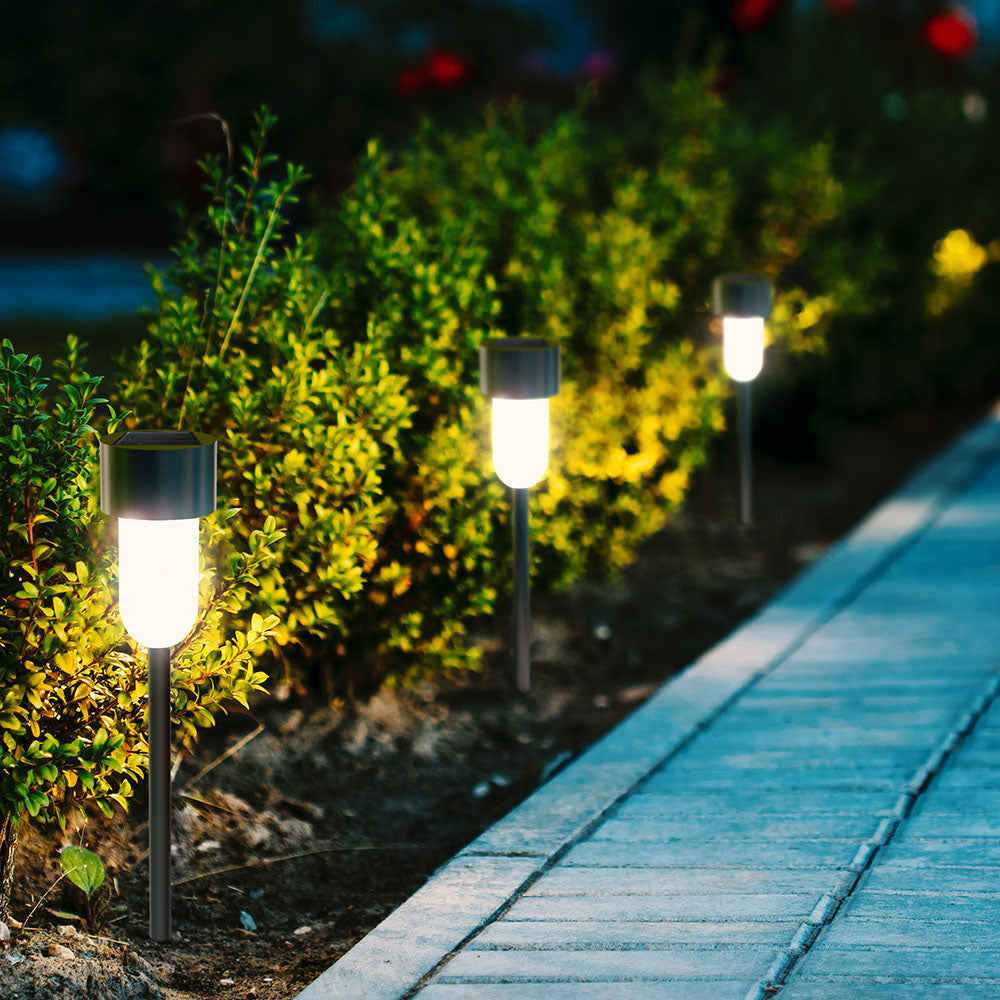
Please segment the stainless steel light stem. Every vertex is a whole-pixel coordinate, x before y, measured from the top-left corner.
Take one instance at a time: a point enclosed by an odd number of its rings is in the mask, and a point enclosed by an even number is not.
[[[530,687],[530,590],[529,567],[529,488],[518,489],[511,489],[514,594],[513,599],[513,633],[516,688],[521,692],[527,692]]]
[[[149,648],[148,653],[148,735],[149,757],[148,775],[149,809],[149,933],[152,941],[168,941],[171,936],[171,744],[170,711],[171,705],[170,650],[166,648]]]

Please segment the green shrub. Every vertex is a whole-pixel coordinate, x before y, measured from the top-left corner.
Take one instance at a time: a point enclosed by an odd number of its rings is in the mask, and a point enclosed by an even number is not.
[[[254,614],[278,615],[277,642],[282,645],[311,636],[336,639],[343,627],[344,605],[364,584],[366,570],[376,559],[377,536],[384,521],[380,491],[382,453],[396,448],[399,429],[409,420],[409,404],[401,393],[402,377],[389,371],[389,359],[378,352],[371,336],[345,346],[323,320],[328,290],[312,259],[312,239],[288,234],[288,215],[305,175],[299,167],[279,167],[263,146],[274,119],[263,111],[251,144],[243,148],[237,176],[228,178],[217,161],[206,161],[211,199],[205,218],[192,219],[166,274],[152,273],[157,305],[145,341],[124,356],[116,401],[141,415],[145,426],[191,426],[219,436],[219,494],[241,510],[227,523],[227,544],[239,552],[268,512],[274,512],[287,534],[276,544],[277,560],[257,575],[260,586],[237,615],[245,628]]]
[[[712,276],[730,269],[758,269],[776,278],[780,292],[769,332],[782,351],[822,351],[831,315],[862,308],[868,262],[835,227],[849,195],[831,172],[831,149],[822,142],[800,147],[780,124],[758,131],[711,91],[707,74],[666,83],[650,78],[630,119],[607,124],[589,107],[555,117],[517,107],[490,110],[481,127],[443,132],[426,123],[412,145],[394,154],[373,143],[329,225],[324,248],[334,324],[352,339],[376,336],[379,351],[404,375],[414,416],[383,475],[388,514],[371,577],[361,600],[348,608],[347,640],[384,675],[474,664],[477,652],[462,638],[468,622],[493,609],[498,589],[506,586],[506,507],[489,465],[487,406],[478,393],[476,349],[484,338],[499,333],[541,335],[564,346],[564,389],[552,402],[552,456],[548,475],[534,494],[533,561],[540,586],[565,586],[581,574],[618,570],[683,500],[692,472],[706,460],[708,444],[724,427],[723,403],[730,387],[720,375],[718,340],[708,334],[707,295]]]
[[[18,823],[23,819],[64,822],[72,809],[90,801],[110,817],[116,803],[124,808],[147,764],[144,725],[147,687],[143,655],[125,633],[116,610],[114,549],[104,544],[110,526],[96,511],[97,447],[91,424],[104,413],[111,430],[122,420],[97,393],[100,379],[83,373],[78,343],[71,337],[54,386],[40,374],[41,359],[16,352],[8,339],[0,344],[0,463],[7,472],[0,482],[0,501],[10,520],[0,546],[0,919],[6,913]],[[234,553],[203,582],[200,617],[190,634],[174,651],[173,720],[182,741],[189,743],[230,698],[242,703],[264,680],[251,661],[267,644],[276,620],[259,618],[248,632],[232,631],[229,616],[246,599],[280,535],[270,523],[250,538],[245,553]],[[234,512],[222,510],[203,522],[209,538],[219,539]]]
[[[487,402],[478,394],[477,347],[491,335],[523,332],[544,336],[564,346],[564,386],[553,403],[551,471],[533,495],[535,574],[540,587],[566,586],[582,574],[614,572],[676,509],[724,422],[725,381],[706,306],[711,277],[722,270],[755,268],[775,277],[781,290],[770,330],[779,351],[822,351],[830,315],[859,306],[865,274],[835,226],[848,195],[832,173],[828,145],[798,146],[782,126],[757,130],[711,91],[708,74],[647,83],[629,119],[608,124],[592,101],[567,114],[492,108],[483,124],[450,133],[425,126],[409,146],[393,154],[373,142],[328,222],[293,234],[288,217],[304,175],[262,151],[273,120],[264,112],[235,178],[208,162],[212,196],[205,220],[193,220],[166,276],[153,275],[158,302],[146,342],[124,358],[119,401],[159,423],[213,429],[221,436],[220,490],[244,511],[227,525],[234,548],[264,512],[273,512],[288,531],[247,612],[279,615],[278,643],[308,642],[333,691],[369,691],[381,681],[473,666],[479,652],[466,636],[470,624],[492,612],[509,579],[506,495],[491,470]]]

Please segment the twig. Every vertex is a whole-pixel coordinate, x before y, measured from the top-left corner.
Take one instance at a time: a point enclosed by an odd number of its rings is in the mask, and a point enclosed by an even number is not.
[[[260,867],[267,865],[328,853],[364,851],[421,850],[435,845],[427,844],[389,844],[387,845],[336,846],[300,852],[272,858],[265,858],[249,863],[221,868],[189,876],[172,882],[173,886],[177,886],[213,876]]]
[[[239,751],[263,731],[265,726],[260,723],[256,729],[242,738],[218,757],[203,768],[182,786],[181,793],[186,792],[193,785],[220,764]]]
[[[183,798],[193,801],[229,814],[235,816],[241,815],[236,811],[220,804],[211,801],[202,797],[182,790],[178,794]]]
[[[285,196],[290,188],[278,194],[274,201],[268,221],[260,241],[246,281],[239,300],[229,322],[218,353],[220,363],[228,346],[230,338],[240,319],[245,303],[255,279],[256,274],[264,255],[278,217],[280,208]]]
[[[54,889],[70,872],[64,871],[52,884],[38,900],[29,912],[22,924],[22,929],[26,929],[32,917],[38,908],[45,899]],[[73,871],[77,870],[74,867]]]

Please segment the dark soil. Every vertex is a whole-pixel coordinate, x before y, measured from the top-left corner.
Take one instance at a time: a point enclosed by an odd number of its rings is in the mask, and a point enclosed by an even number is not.
[[[328,707],[290,698],[268,701],[251,714],[233,714],[205,736],[197,757],[183,761],[175,783],[175,942],[163,947],[147,941],[144,807],[137,801],[132,818],[91,823],[69,838],[96,850],[105,860],[127,914],[84,949],[108,978],[117,967],[134,970],[128,989],[101,990],[99,978],[62,979],[60,988],[2,985],[4,997],[97,1000],[114,997],[289,998],[311,981],[422,884],[439,865],[637,706],[668,677],[723,637],[898,484],[911,469],[981,414],[969,406],[942,412],[912,412],[884,422],[834,423],[807,437],[797,456],[775,457],[777,436],[762,434],[756,466],[756,523],[749,531],[736,524],[731,455],[722,451],[698,480],[684,514],[645,545],[632,566],[616,584],[585,582],[558,598],[535,595],[534,679],[529,696],[515,695],[503,641],[504,620],[482,642],[488,653],[481,673],[426,685],[415,691],[383,691],[366,705]],[[47,838],[33,833],[21,853],[15,913],[21,918],[58,875],[57,850],[68,838],[57,833]],[[39,935],[16,935],[7,952],[36,958],[13,966],[12,972],[38,966]],[[44,904],[60,910],[79,906],[61,883]],[[260,727],[260,731],[203,776],[197,774]],[[59,924],[38,910],[31,923]],[[147,985],[152,967],[163,991]]]

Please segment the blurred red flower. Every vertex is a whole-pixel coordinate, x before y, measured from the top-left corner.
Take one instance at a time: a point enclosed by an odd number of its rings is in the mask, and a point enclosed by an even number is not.
[[[456,86],[464,82],[469,77],[470,67],[468,62],[452,52],[444,51],[438,51],[431,56],[427,64],[426,73],[428,81],[431,85],[441,88],[448,88]]]
[[[732,0],[731,11],[733,25],[736,30],[745,33],[753,32],[761,28],[776,12],[780,4],[780,0]]]
[[[977,22],[965,7],[957,6],[933,16],[926,21],[923,33],[925,41],[941,54],[950,58],[962,58],[970,54],[974,49],[978,40]]]

